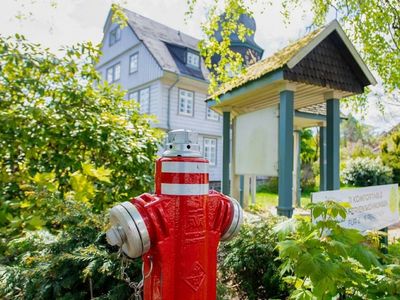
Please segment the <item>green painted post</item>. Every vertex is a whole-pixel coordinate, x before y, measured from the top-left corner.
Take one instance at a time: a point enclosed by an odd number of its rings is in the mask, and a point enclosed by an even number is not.
[[[226,195],[230,195],[230,174],[229,170],[230,164],[230,112],[223,112],[223,161],[222,168],[223,166],[222,175],[222,192]]]
[[[340,161],[340,112],[339,99],[329,99],[326,101],[327,111],[326,146],[327,165],[326,166],[327,175],[326,177],[327,185],[327,190],[336,190],[340,189],[340,179],[339,175]]]
[[[319,191],[326,191],[327,189],[327,183],[326,179],[327,174],[326,163],[326,127],[320,127],[320,142],[319,140],[320,146],[320,187]]]
[[[386,254],[388,254],[388,227],[386,227],[380,230],[378,230],[384,233],[384,235],[380,237],[380,244],[381,248],[380,249],[381,253]]]
[[[239,193],[240,197],[239,201],[242,208],[244,204],[244,175],[240,175],[240,189]]]
[[[293,179],[293,147],[293,121],[294,111],[293,107],[294,97],[294,91],[285,90],[280,92],[279,117],[279,129],[278,148],[279,152],[278,163],[278,172],[279,180],[278,184],[279,200],[277,209],[278,215],[281,215],[291,217],[293,213],[292,195]]]
[[[297,148],[298,146],[297,152],[298,150],[297,154],[298,154],[296,158],[297,160],[297,179],[296,183],[297,187],[297,193],[296,197],[297,203],[297,207],[301,207],[301,155],[300,157],[301,151],[301,133],[300,131],[296,131],[296,133],[298,136],[298,143]]]

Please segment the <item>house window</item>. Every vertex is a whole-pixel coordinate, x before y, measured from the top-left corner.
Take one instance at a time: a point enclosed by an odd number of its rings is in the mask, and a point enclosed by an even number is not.
[[[138,101],[138,91],[133,91],[135,92],[130,92],[128,95],[128,99],[130,100],[134,100]]]
[[[109,36],[109,46],[111,46],[118,42],[121,38],[121,31],[119,26],[114,29],[110,31]]]
[[[207,119],[211,120],[215,120],[218,121],[219,119],[219,114],[207,107]]]
[[[217,139],[211,138],[204,138],[203,143],[203,151],[204,157],[208,160],[210,165],[215,166],[216,164],[216,157]]]
[[[106,74],[106,78],[109,83],[112,83],[119,80],[120,78],[120,63],[118,63],[114,65],[108,68],[107,67]]]
[[[200,66],[200,62],[199,55],[196,54],[191,52],[187,52],[187,65],[191,66],[192,67],[199,68]]]
[[[128,95],[128,100],[134,100],[136,102],[138,98],[138,92],[136,91],[132,92],[129,92]],[[133,110],[129,109],[127,113],[128,116],[131,116],[133,112]]]
[[[193,92],[181,89],[179,91],[179,109],[178,107],[179,114],[183,115],[192,116],[193,114],[193,110],[194,94]]]
[[[140,112],[143,113],[149,113],[150,107],[150,88],[147,88],[140,90],[139,96]]]
[[[130,56],[129,68],[129,72],[130,74],[138,71],[138,53],[136,53]]]
[[[128,99],[130,100],[134,100],[138,102],[140,106],[140,113],[149,113],[150,111],[150,88],[148,87],[137,91],[131,92],[128,95]]]

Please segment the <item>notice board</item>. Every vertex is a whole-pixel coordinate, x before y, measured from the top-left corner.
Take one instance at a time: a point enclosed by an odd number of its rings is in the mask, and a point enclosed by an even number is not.
[[[326,191],[322,192],[312,193],[311,198],[312,202],[319,202],[329,200],[333,200],[339,202],[347,202],[352,206],[348,210],[348,212],[346,220],[342,220],[341,225],[347,228],[355,228],[362,231],[371,230],[378,230],[396,223],[400,221],[399,212],[399,207],[398,184],[390,184],[388,185],[375,186],[343,190]]]
[[[238,116],[235,123],[235,174],[244,175],[278,176],[278,105],[271,107],[244,114]]]

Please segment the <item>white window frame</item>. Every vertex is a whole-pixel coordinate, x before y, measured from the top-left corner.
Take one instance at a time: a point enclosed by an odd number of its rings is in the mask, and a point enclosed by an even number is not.
[[[121,69],[120,62],[117,63],[111,66],[106,69],[106,79],[109,83],[113,83],[119,80],[120,78],[121,73]],[[109,73],[111,76],[111,82],[109,79]],[[118,69],[118,73],[117,71]]]
[[[218,141],[217,138],[205,137],[203,139],[203,156],[209,161],[209,165],[214,166],[218,165],[217,164],[217,145]],[[212,156],[212,151],[214,152],[213,154]],[[214,142],[214,144],[211,143]]]
[[[110,29],[109,36],[109,45],[110,47],[117,43],[117,42],[121,40],[121,30],[119,26],[118,26],[111,30]]]
[[[129,74],[132,74],[138,72],[138,63],[139,63],[138,59],[138,55],[139,53],[137,52],[135,53],[131,55],[130,54],[129,63]],[[132,69],[132,61],[135,57],[136,62],[136,66],[135,69]]]
[[[150,105],[151,101],[150,86],[137,90],[128,92],[128,100],[135,100],[139,105],[140,106],[139,111],[142,114],[146,114],[150,113]],[[144,100],[142,99],[143,95],[143,94],[147,89],[148,91],[148,96],[147,103],[143,103]],[[135,95],[137,96],[132,96]]]
[[[138,101],[138,98],[139,94],[137,90],[135,91],[130,91],[128,94],[128,100],[134,100]],[[137,94],[136,95],[136,96],[133,95]]]
[[[188,66],[199,69],[200,67],[200,56],[197,54],[190,51],[187,51],[187,55],[186,60]]]
[[[179,89],[178,92],[178,114],[180,115],[189,116],[193,116],[194,114],[194,103],[195,95],[194,91],[187,90],[183,89]],[[191,107],[191,111],[189,111],[190,106]],[[191,97],[189,96],[191,93]]]
[[[219,121],[220,119],[220,115],[216,112],[210,109],[207,105],[207,102],[206,104],[206,119],[209,120]]]
[[[148,114],[150,111],[150,87],[148,87],[141,89],[139,92],[139,99],[140,109],[140,113],[144,113]],[[148,98],[146,99],[147,103],[143,103],[143,101],[146,101],[143,99],[143,95],[142,93],[144,92],[147,91]]]

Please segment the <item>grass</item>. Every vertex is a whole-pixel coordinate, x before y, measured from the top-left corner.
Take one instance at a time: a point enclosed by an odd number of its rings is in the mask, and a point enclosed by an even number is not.
[[[257,192],[256,195],[256,205],[260,207],[265,208],[276,207],[278,204],[278,194],[273,192]],[[301,197],[301,207],[305,207],[311,200],[311,192],[309,191],[305,191],[307,192],[302,192]],[[355,188],[357,187],[351,186],[341,186],[341,189],[350,189]],[[399,196],[400,194],[400,186],[399,188]]]
[[[261,207],[268,207],[266,208],[277,206],[278,204],[278,195],[277,193],[269,192],[257,192],[256,197],[256,204],[260,206]],[[303,207],[309,203],[310,203],[310,196],[311,198],[310,192],[303,192],[301,195],[301,206]]]

